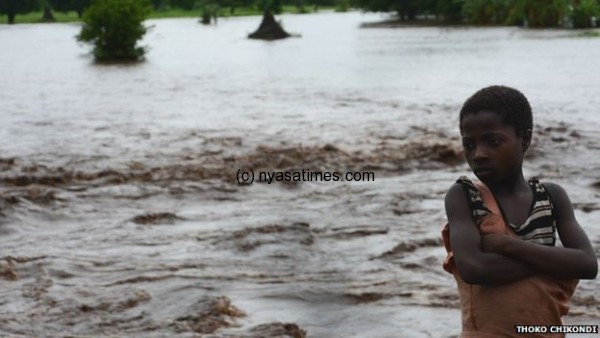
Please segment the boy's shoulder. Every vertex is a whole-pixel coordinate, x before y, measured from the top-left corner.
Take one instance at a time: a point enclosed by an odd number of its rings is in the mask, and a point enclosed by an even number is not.
[[[555,211],[559,214],[563,215],[567,214],[569,215],[573,213],[573,206],[571,201],[566,191],[560,184],[554,182],[546,181],[538,182],[538,183],[543,189]]]
[[[553,203],[562,204],[567,203],[569,206],[571,203],[565,190],[562,186],[554,182],[542,180],[535,176],[528,179],[531,184],[542,190],[541,192],[546,192]],[[446,198],[456,196],[459,194],[463,195],[464,193],[469,191],[476,192],[479,190],[476,183],[477,180],[473,180],[468,177],[463,175],[454,181],[452,185],[447,192]]]
[[[531,184],[535,185],[539,185],[549,192],[550,193],[554,192],[556,194],[564,194],[566,193],[564,189],[558,184],[554,182],[543,180],[536,176],[531,176],[528,180]]]
[[[562,186],[554,182],[548,181],[541,181],[540,184],[544,186],[547,189],[556,191],[560,191],[564,192],[565,191],[562,187]]]
[[[456,194],[458,190],[459,191],[464,191],[465,187],[471,187],[475,188],[473,181],[466,176],[463,175],[456,179],[450,187],[447,192],[447,196],[449,194]]]
[[[540,183],[548,193],[553,203],[557,205],[567,204],[568,205],[572,205],[566,191],[562,186],[556,183],[552,182],[545,181]]]
[[[480,194],[479,189],[474,182],[466,176],[461,176],[456,180],[455,180],[448,190],[445,197],[445,203],[447,206],[451,204],[450,201],[453,201],[453,203],[468,204],[470,209],[472,209],[474,203],[482,202]]]
[[[453,182],[453,186],[451,188],[455,186],[470,186],[474,187],[475,185],[473,180],[472,180],[468,177],[464,175],[461,176]]]
[[[471,181],[465,176],[461,176],[460,178],[454,181],[447,191],[445,197],[445,204],[448,205],[450,201],[461,200],[467,200],[463,197],[467,196],[466,194],[465,183]]]

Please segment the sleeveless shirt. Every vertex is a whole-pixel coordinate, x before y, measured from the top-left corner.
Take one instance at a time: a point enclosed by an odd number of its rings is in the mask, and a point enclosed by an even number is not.
[[[464,338],[497,337],[524,337],[516,332],[515,325],[562,325],[562,317],[568,312],[570,299],[579,280],[561,280],[541,275],[536,275],[507,284],[489,285],[471,285],[463,281],[456,269],[449,237],[449,227],[447,223],[442,230],[442,237],[447,253],[443,266],[444,270],[453,274],[457,284],[460,299],[462,330],[460,337]],[[458,181],[465,187],[475,222],[481,234],[498,233],[516,237],[543,245],[554,245],[556,229],[550,197],[543,187],[536,179],[530,180],[530,184],[535,191],[529,217],[523,225],[517,226],[508,224],[491,192],[482,182],[474,183],[462,176]],[[527,334],[528,337],[564,337],[564,335],[540,334]]]
[[[528,181],[533,193],[533,199],[529,209],[527,220],[521,225],[516,225],[508,222],[500,206],[498,205],[505,222],[510,225],[511,228],[519,238],[531,242],[544,245],[554,246],[556,242],[556,224],[553,212],[553,206],[549,194],[537,178],[533,177]],[[466,176],[462,176],[456,181],[462,184],[469,199],[470,206],[473,213],[473,217],[476,222],[480,221],[482,217],[490,213],[490,211],[483,201],[480,193],[473,183]]]

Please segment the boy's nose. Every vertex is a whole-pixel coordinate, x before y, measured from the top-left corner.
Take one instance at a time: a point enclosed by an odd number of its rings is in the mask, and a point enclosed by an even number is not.
[[[486,147],[476,147],[476,149],[474,150],[472,158],[474,162],[476,162],[480,163],[488,160],[489,159],[489,155],[485,148]]]

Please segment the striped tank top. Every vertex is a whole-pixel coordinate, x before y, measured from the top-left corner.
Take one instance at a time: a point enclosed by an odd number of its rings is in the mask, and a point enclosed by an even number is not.
[[[551,199],[547,191],[535,176],[528,181],[533,193],[533,202],[530,208],[527,220],[521,225],[516,225],[508,222],[502,211],[502,215],[506,222],[520,239],[535,243],[550,246],[554,246],[556,242],[556,224],[553,212],[553,207]],[[462,184],[468,197],[474,220],[478,223],[482,217],[492,212],[486,206],[479,191],[471,181],[466,176],[462,176],[456,181]]]

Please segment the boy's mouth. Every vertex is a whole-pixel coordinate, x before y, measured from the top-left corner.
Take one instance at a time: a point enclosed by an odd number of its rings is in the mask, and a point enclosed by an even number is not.
[[[486,176],[492,173],[493,171],[492,169],[488,168],[478,168],[473,170],[474,174],[478,176],[483,175],[481,176]]]

